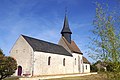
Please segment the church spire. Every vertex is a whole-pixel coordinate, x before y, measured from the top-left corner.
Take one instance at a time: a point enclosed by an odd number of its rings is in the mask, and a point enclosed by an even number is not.
[[[65,37],[66,40],[70,43],[71,43],[71,35],[72,33],[69,27],[68,18],[67,20],[67,15],[65,13],[64,23],[63,28],[61,32],[62,36]]]

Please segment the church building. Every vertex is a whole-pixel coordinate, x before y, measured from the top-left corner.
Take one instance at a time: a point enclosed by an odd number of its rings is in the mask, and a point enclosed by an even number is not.
[[[56,44],[49,42],[38,39],[24,35],[20,35],[19,37],[13,46],[10,52],[10,56],[16,59],[18,67],[15,73],[16,76],[31,76],[48,75],[66,74],[81,73],[89,73],[90,71],[90,63],[83,55],[83,54],[78,47],[76,43],[72,40],[71,39],[72,32],[71,32],[68,21],[67,16],[65,15],[63,27],[61,33],[61,37],[58,43],[59,44]]]

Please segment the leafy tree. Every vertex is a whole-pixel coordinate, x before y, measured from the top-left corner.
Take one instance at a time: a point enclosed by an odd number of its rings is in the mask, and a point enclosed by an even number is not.
[[[120,16],[117,11],[113,11],[113,12],[108,10],[108,4],[106,7],[101,5],[102,4],[96,3],[97,5],[96,9],[96,13],[94,21],[93,20],[94,27],[93,31],[92,31],[95,36],[96,37],[92,38],[92,42],[89,48],[92,50],[92,54],[90,54],[91,57],[95,59],[101,60],[103,62],[108,64],[110,71],[115,72],[114,77],[114,78],[112,77],[113,80],[117,80],[117,76],[119,75],[120,77],[120,29],[119,31],[120,27]]]
[[[90,71],[93,72],[97,72],[98,70],[97,66],[94,65],[96,64],[92,64],[91,66],[90,64]]]
[[[93,23],[94,23],[94,28],[93,33],[95,36],[96,37],[92,39],[93,43],[91,44],[94,46],[90,47],[95,53],[93,54],[95,54],[94,58],[95,56],[97,60],[98,59],[106,61],[119,62],[120,60],[120,33],[115,33],[118,31],[114,28],[116,28],[115,24],[115,20],[113,16],[104,10],[100,4],[97,4],[96,13],[95,19]]]
[[[0,50],[0,57],[3,56],[3,53],[1,49]]]
[[[99,60],[98,61],[91,65],[91,71],[94,72],[92,71],[97,72],[105,72],[106,70],[106,63],[102,62]]]
[[[0,80],[4,79],[4,78],[8,77],[14,73],[17,68],[17,64],[15,59],[11,57],[8,57],[4,56],[2,51],[0,49]]]

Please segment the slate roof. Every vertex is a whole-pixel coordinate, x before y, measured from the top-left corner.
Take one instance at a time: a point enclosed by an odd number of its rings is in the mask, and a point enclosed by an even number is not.
[[[63,37],[61,38],[64,40],[68,47],[71,51],[72,52],[80,54],[83,54],[80,50],[76,44],[72,39],[71,44]]]
[[[61,34],[64,33],[68,33],[72,34],[72,33],[69,27],[67,16],[65,15],[64,23],[63,28],[61,32]]]
[[[41,40],[30,37],[23,35],[22,35],[24,39],[28,42],[33,49],[35,51],[46,52],[56,54],[70,56],[72,56],[72,54],[71,54],[65,49],[61,46],[53,43],[48,42]]]

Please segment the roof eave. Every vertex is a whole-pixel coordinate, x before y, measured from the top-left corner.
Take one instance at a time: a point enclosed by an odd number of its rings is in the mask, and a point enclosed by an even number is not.
[[[83,53],[74,51],[71,52],[81,54],[83,55]]]
[[[92,64],[89,62],[82,62],[86,64]]]
[[[61,54],[52,52],[42,51],[38,50],[34,50],[35,53],[35,51],[38,52],[42,52],[55,54],[60,55],[69,56],[73,57],[72,53],[71,55],[69,55]]]

